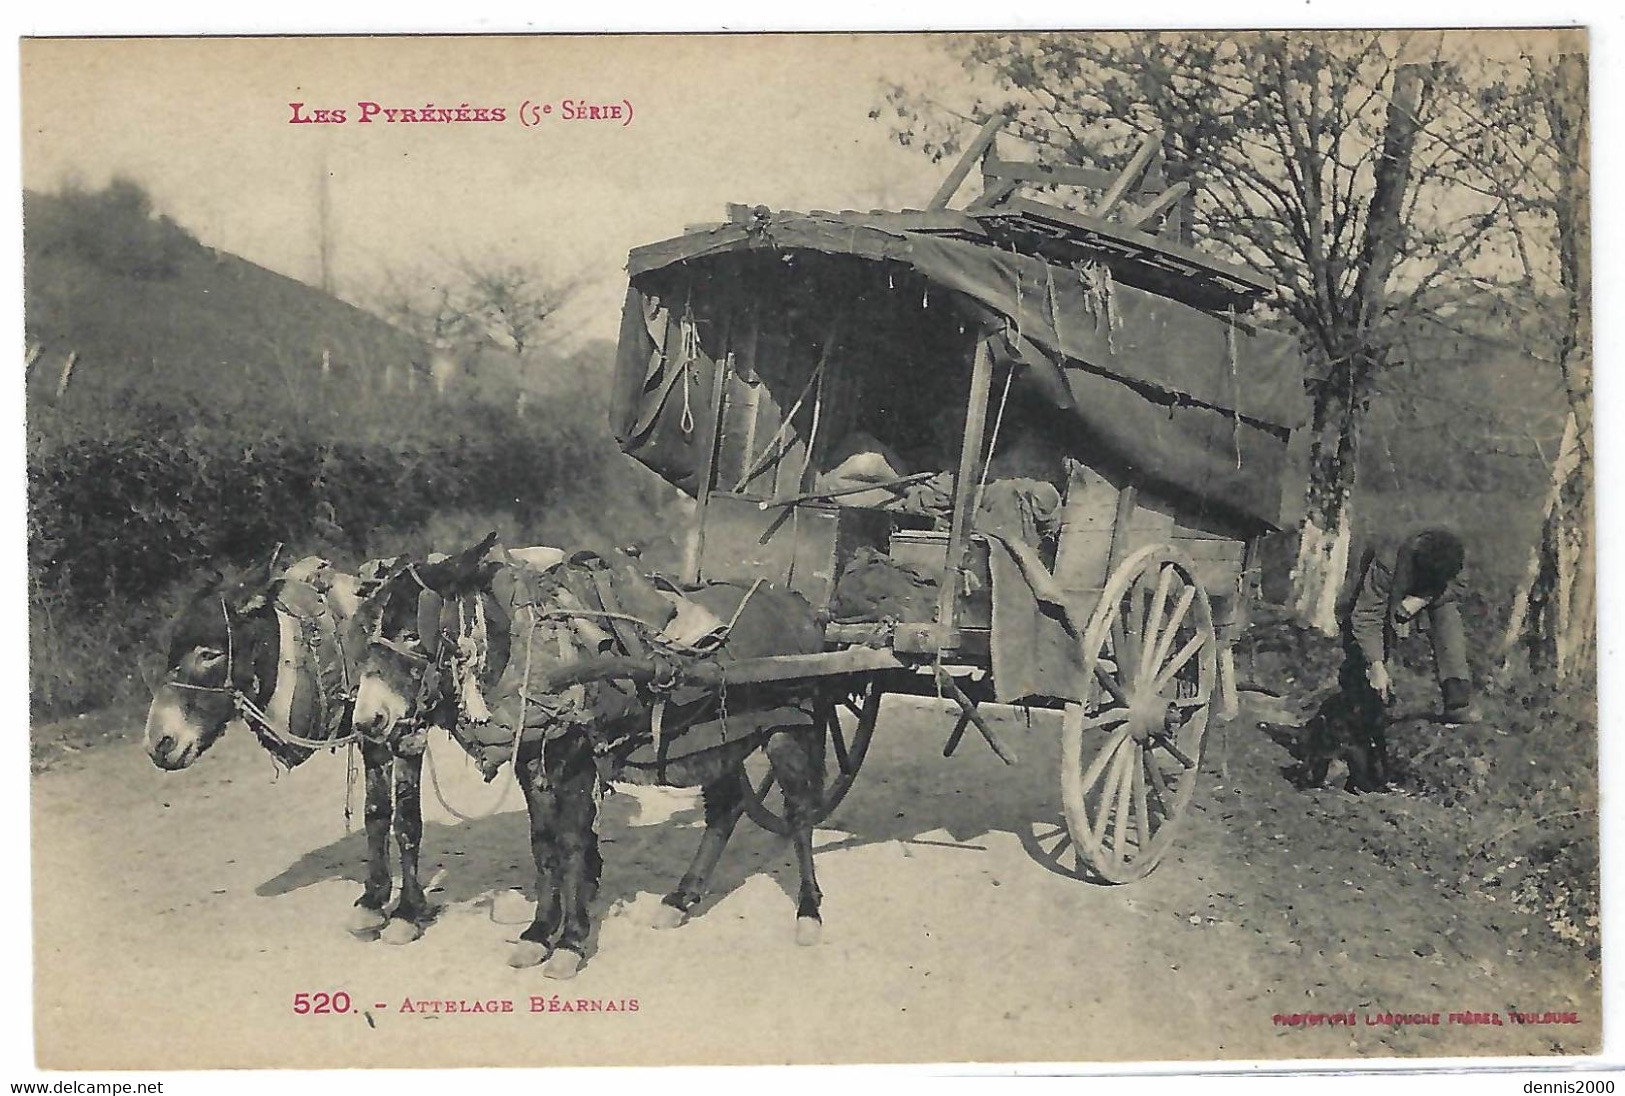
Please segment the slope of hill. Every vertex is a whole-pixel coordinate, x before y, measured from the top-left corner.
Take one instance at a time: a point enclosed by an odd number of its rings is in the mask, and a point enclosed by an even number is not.
[[[420,343],[377,318],[313,288],[232,255],[205,247],[167,219],[154,217],[139,199],[97,194],[25,194],[25,320],[28,336],[43,352],[27,380],[30,412],[55,403],[77,414],[156,404],[213,415],[246,412],[269,418],[347,415],[391,369],[425,370],[427,353]],[[63,362],[71,352],[75,358],[66,393],[57,400]]]
[[[1368,531],[1388,531],[1425,522],[1443,522],[1456,526],[1472,547],[1475,577],[1494,603],[1504,601],[1523,569],[1534,544],[1567,409],[1560,371],[1554,363],[1538,360],[1516,330],[1488,310],[1459,310],[1453,326],[1471,332],[1463,335],[1432,325],[1410,338],[1395,354],[1401,360],[1381,377],[1364,427],[1356,521]]]
[[[25,196],[27,334],[42,349],[27,377],[32,700],[37,715],[77,711],[140,694],[135,669],[157,652],[152,633],[201,571],[259,559],[280,541],[290,556],[319,551],[343,567],[393,552],[455,549],[496,528],[510,542],[592,546],[638,541],[669,555],[670,530],[662,515],[672,493],[617,451],[603,413],[611,355],[595,344],[566,360],[488,369],[473,361],[448,380],[421,344],[364,311],[236,257],[206,249],[174,222],[155,215],[139,187],[119,182],[101,192]]]

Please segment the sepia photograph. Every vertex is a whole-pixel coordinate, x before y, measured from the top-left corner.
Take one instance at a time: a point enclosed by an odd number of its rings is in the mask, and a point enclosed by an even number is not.
[[[1603,1053],[1589,38],[1578,28],[57,38],[20,41],[23,318],[34,1055],[42,1071],[907,1064],[1377,1063],[1507,1059],[1579,1067]]]

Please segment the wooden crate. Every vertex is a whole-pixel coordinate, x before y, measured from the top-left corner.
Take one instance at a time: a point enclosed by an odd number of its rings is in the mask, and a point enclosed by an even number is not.
[[[992,599],[987,542],[979,537],[972,537],[968,549],[969,589],[961,588],[957,601],[956,624],[962,628],[984,628],[992,626]],[[940,575],[945,565],[949,533],[945,531],[922,531],[906,530],[891,534],[888,554],[894,561],[915,567],[929,574]],[[926,623],[936,619],[934,610],[926,620],[905,623]]]
[[[700,581],[753,582],[759,578],[801,593],[818,613],[827,613],[839,571],[859,546],[884,547],[894,526],[890,516],[883,512],[812,503],[762,508],[758,499],[716,492],[707,501],[698,569]]]

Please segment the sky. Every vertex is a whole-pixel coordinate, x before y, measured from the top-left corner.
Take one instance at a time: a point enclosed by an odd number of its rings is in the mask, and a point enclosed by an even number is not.
[[[117,173],[146,184],[157,206],[207,243],[313,284],[319,282],[319,178],[328,171],[333,281],[341,295],[362,300],[384,277],[430,280],[462,259],[535,262],[560,274],[587,273],[591,282],[566,320],[580,336],[614,337],[625,289],[624,264],[629,248],[678,234],[689,223],[722,220],[727,201],[799,209],[924,205],[947,168],[893,141],[884,122],[869,119],[887,76],[941,83],[958,73],[936,42],[920,36],[812,36],[429,39],[30,41],[23,46],[24,185],[48,191],[70,181],[95,188]],[[454,124],[359,121],[361,101],[389,108],[502,107],[506,121]],[[564,118],[566,100],[632,105],[630,124]],[[344,124],[294,124],[292,104],[346,111]],[[525,102],[553,107],[534,127],[518,121]]]

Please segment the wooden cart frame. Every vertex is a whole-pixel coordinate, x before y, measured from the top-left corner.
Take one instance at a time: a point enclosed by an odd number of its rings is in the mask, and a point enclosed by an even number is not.
[[[1204,528],[1131,471],[1111,483],[1099,476],[1076,476],[1065,498],[1054,575],[1075,628],[1081,695],[1024,701],[1061,710],[1063,836],[1088,874],[1111,883],[1143,878],[1167,852],[1194,796],[1209,725],[1236,712],[1231,645],[1240,629],[1253,541],[1233,523]],[[682,237],[635,251],[632,272],[683,269],[729,246],[795,257],[797,226],[834,235],[852,225],[850,253],[875,262],[892,260],[892,237],[984,240],[994,232],[1011,247],[1082,268],[1080,254],[1146,290],[1226,321],[1235,340],[1236,315],[1269,287],[1246,271],[1219,263],[1179,242],[1189,191],[1159,178],[1153,139],[1121,175],[1002,161],[992,152],[996,118],[973,143],[927,210],[861,214],[778,214],[761,208],[729,207],[729,222],[692,228]],[[988,618],[966,591],[986,585],[986,549],[973,524],[1005,402],[996,396],[995,344],[1018,345],[1022,303],[1018,274],[1014,340],[1008,314],[971,306],[969,380],[948,529],[922,536],[935,555],[939,596],[931,619],[864,624],[826,623],[826,653],[735,662],[717,688],[795,681],[809,685],[826,755],[825,818],[852,788],[871,742],[883,696],[890,692],[941,695],[959,710],[943,751],[951,755],[971,727],[1009,764],[1017,755],[978,710],[991,699]],[[697,445],[697,477],[667,476],[691,490],[696,502],[686,580],[765,578],[787,583],[825,610],[853,537],[876,515],[811,490],[810,468],[818,429],[816,409],[799,475],[768,490],[748,490],[755,453],[752,439],[730,489],[720,467],[725,432],[741,411],[728,395],[737,378],[732,320],[708,349],[688,319],[698,279],[687,283],[683,315],[654,313],[631,296],[621,354],[640,374],[649,331],[672,336],[654,348],[647,377],[633,376],[647,394],[666,369],[667,403],[682,399],[683,431]],[[1022,181],[1057,181],[1099,187],[1101,202],[1087,215],[1015,196]],[[746,775],[747,810],[764,828],[787,833],[772,775]],[[983,163],[984,195],[964,211],[947,205],[978,156]],[[624,447],[636,455],[637,432],[627,415],[620,428]],[[833,334],[806,389],[821,389]],[[1242,470],[1241,409],[1231,408],[1237,427],[1236,468]],[[757,430],[756,394],[743,388],[751,401],[746,433]],[[1049,287],[1057,342],[1064,322]],[[604,675],[632,673],[636,667],[605,665]],[[800,401],[780,418],[788,426],[802,406]],[[709,371],[709,392],[693,391]],[[1005,397],[1017,362],[1005,374]]]

